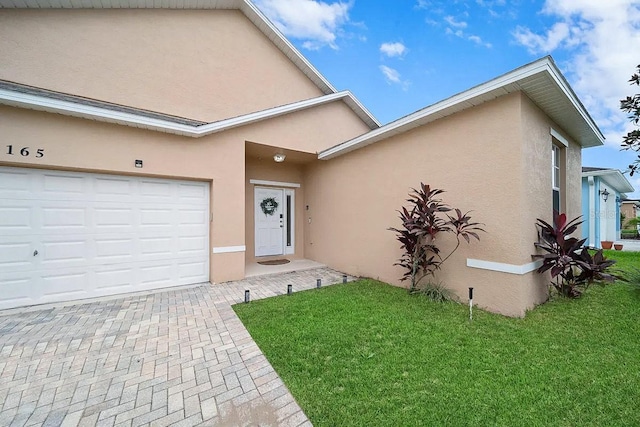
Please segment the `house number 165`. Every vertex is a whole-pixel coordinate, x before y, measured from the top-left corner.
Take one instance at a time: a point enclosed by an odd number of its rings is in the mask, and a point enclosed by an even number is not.
[[[16,150],[21,156],[25,157],[30,156],[31,152],[29,147],[25,147],[18,149],[17,147]],[[44,149],[37,149],[35,152],[35,156],[36,158],[40,158],[44,156]],[[7,154],[10,155],[14,155],[14,149],[13,145],[7,145]]]

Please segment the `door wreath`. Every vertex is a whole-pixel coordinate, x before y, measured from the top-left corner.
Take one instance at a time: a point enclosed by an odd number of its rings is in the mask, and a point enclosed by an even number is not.
[[[277,201],[273,197],[270,197],[263,199],[260,205],[262,212],[266,215],[273,215],[277,209],[279,205]]]

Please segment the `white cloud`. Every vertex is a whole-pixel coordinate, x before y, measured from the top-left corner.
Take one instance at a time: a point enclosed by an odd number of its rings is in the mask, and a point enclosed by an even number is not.
[[[566,22],[556,22],[544,35],[540,35],[533,32],[528,28],[520,26],[517,27],[513,34],[518,43],[526,47],[532,54],[543,53],[548,53],[558,48],[563,42],[565,43],[569,42],[570,31],[569,26]]]
[[[315,50],[327,45],[337,50],[336,40],[344,25],[349,22],[349,10],[353,4],[352,0],[348,3],[340,2],[326,3],[322,1],[310,0],[255,0],[256,6],[288,37],[304,40],[303,47],[307,49]]]
[[[486,48],[491,48],[493,44],[484,42],[480,36],[474,35],[470,35],[467,39],[481,46],[488,47]]]
[[[380,46],[380,52],[390,57],[394,57],[396,56],[401,57],[406,54],[408,50],[405,45],[399,42],[392,43],[388,42],[384,43]]]
[[[444,19],[446,23],[452,27],[457,28],[465,28],[468,26],[467,22],[463,21],[458,21],[452,16],[445,16]]]
[[[379,68],[385,77],[385,78],[389,84],[397,84],[402,86],[403,90],[407,90],[410,85],[410,82],[402,79],[400,73],[394,69],[384,65],[380,65]]]
[[[630,86],[628,81],[636,66],[640,61],[640,3],[636,0],[547,0],[541,12],[556,19],[556,24],[549,30],[540,35],[527,28],[519,28],[514,34],[515,40],[534,53],[552,53],[557,50],[564,50],[569,58],[560,65],[566,73],[572,86],[607,138],[607,144],[616,148],[620,147],[622,134],[631,128],[625,114],[619,110],[619,100],[638,91],[637,86]]]

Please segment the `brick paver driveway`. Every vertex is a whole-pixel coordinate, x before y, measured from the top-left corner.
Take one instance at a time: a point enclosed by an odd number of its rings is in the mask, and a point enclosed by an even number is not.
[[[341,273],[323,268],[308,271],[261,277],[217,285],[207,285],[141,295],[135,295],[63,307],[8,311],[0,315],[0,426],[62,425],[67,426],[183,426],[192,425],[225,426],[259,425],[307,426],[311,424],[233,311],[230,305],[243,301],[245,289],[251,289],[251,300],[286,293],[287,284],[292,284],[294,291],[315,287],[317,277],[325,284],[341,281]]]

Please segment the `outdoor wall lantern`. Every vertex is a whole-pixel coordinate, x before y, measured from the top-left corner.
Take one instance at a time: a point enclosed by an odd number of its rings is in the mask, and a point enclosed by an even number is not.
[[[606,203],[610,194],[606,188],[604,191],[600,191],[600,193],[602,196],[605,203]]]
[[[274,155],[273,158],[275,162],[280,163],[284,161],[286,157],[286,155],[278,153]]]

